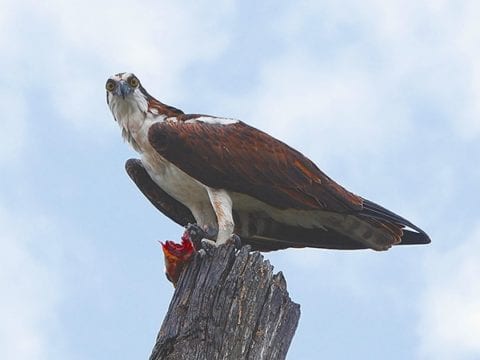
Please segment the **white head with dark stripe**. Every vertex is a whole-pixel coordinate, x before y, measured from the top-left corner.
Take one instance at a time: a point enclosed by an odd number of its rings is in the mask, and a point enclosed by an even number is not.
[[[120,73],[112,76],[108,79],[105,86],[106,90],[107,102],[116,121],[121,122],[125,116],[129,117],[134,113],[139,112],[145,114],[148,108],[148,102],[151,97],[141,85],[139,80],[133,73]]]
[[[138,78],[132,73],[125,72],[113,75],[106,81],[106,88],[107,102],[111,110],[116,121],[120,123],[126,117],[131,117],[132,113],[140,113],[145,116],[149,113],[154,116],[167,117],[180,115],[184,113],[176,108],[165,104],[159,101],[150,95],[141,84]]]
[[[114,74],[107,81],[105,86],[106,90],[107,103],[115,120],[122,129],[122,135],[127,142],[129,142],[134,149],[140,151],[139,144],[143,141],[139,137],[138,133],[142,128],[147,118],[153,120],[153,116],[150,110],[152,102],[156,100],[147,93],[140,83],[139,79],[132,73],[124,73]]]

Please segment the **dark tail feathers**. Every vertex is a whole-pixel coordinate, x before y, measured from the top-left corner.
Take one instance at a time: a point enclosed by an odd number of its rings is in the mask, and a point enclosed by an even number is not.
[[[363,204],[364,208],[359,215],[364,216],[375,218],[375,219],[387,221],[398,224],[404,227],[408,227],[410,229],[403,229],[403,234],[401,243],[399,245],[403,244],[407,245],[420,244],[427,244],[431,242],[429,236],[421,229],[404,218],[377,204],[371,201],[364,199]]]

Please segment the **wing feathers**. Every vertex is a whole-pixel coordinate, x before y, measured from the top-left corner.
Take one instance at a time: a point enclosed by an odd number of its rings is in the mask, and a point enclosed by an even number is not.
[[[403,244],[408,241],[409,244],[427,244],[431,242],[430,238],[423,230],[404,218],[381,206],[371,201],[364,199],[364,207],[359,215],[365,217],[376,219],[391,227],[396,227],[402,229],[403,235],[401,240]],[[415,230],[417,233],[404,229],[406,227]]]
[[[239,122],[230,124],[166,122],[154,124],[149,131],[149,141],[158,153],[191,176],[209,186],[246,194],[279,209],[319,210],[346,215],[337,217],[346,221],[343,225],[339,223],[311,229],[283,224],[269,219],[272,226],[252,232],[243,233],[240,228],[236,229],[244,241],[256,249],[268,251],[290,247],[313,247],[339,249],[356,249],[370,247],[378,240],[388,246],[395,243],[409,244],[425,244],[431,241],[422,230],[398,215],[370,201],[350,193],[327,176],[302,154],[264,133]],[[184,226],[195,221],[191,211],[156,185],[145,170],[140,160],[131,159],[126,162],[127,173],[154,206],[177,223]],[[347,227],[356,225],[355,232],[361,232],[364,239],[353,240]],[[361,222],[348,224],[355,216]],[[197,117],[185,115],[189,120]],[[380,235],[376,241],[375,232]]]
[[[289,208],[311,210],[318,209],[343,212],[362,210],[362,199],[346,190],[323,173],[309,160],[297,151],[268,135],[241,122],[226,125],[199,123],[164,122],[152,125],[149,131],[149,141],[158,153],[191,176],[208,186],[247,194],[275,207],[283,209]]]

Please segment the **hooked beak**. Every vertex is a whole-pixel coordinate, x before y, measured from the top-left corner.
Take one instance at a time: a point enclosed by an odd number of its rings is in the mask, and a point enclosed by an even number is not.
[[[122,80],[121,80],[118,85],[115,91],[115,95],[120,96],[122,96],[123,99],[125,99],[125,97],[133,92],[133,90],[128,84],[128,83]]]

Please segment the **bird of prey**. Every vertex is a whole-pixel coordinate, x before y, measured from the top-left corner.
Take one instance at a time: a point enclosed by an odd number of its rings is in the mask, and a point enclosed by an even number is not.
[[[217,244],[223,244],[235,233],[254,249],[263,251],[303,247],[338,249],[363,249],[386,250],[396,244],[426,244],[431,241],[425,232],[404,218],[343,188],[324,173],[310,160],[293,148],[265,133],[238,120],[198,114],[187,114],[152,97],[133,73],[120,73],[110,77],[106,83],[107,103],[122,132],[123,138],[139,153],[140,159],[131,159],[126,162],[126,171],[141,191],[156,208],[183,227],[194,222],[204,229]]]

